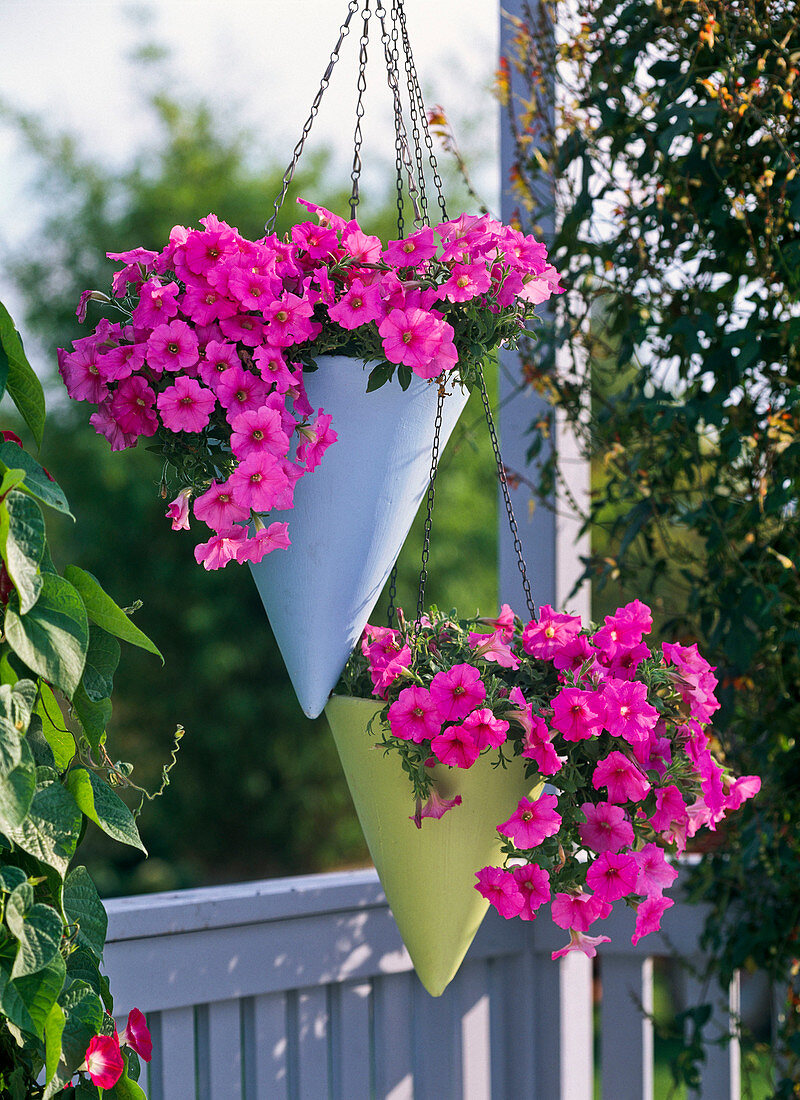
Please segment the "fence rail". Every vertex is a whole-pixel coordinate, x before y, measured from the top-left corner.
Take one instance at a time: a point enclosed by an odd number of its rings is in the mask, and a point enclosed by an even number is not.
[[[488,914],[459,974],[441,998],[430,998],[415,977],[374,870],[299,877],[109,901],[109,934],[105,960],[120,1017],[135,1005],[147,1014],[155,1040],[147,1093],[152,1100],[434,1100],[590,1100],[593,1096],[593,986],[591,962],[576,952],[555,963],[549,957],[566,935],[545,919],[527,924]],[[668,954],[670,942],[689,954],[697,943],[703,915],[696,908],[677,904],[664,916],[664,937],[652,936],[633,949],[629,943],[634,921],[616,913],[604,925],[613,942],[602,947],[600,1025],[602,1096],[610,1100],[650,1100],[653,1086],[653,1031],[646,1014],[652,1002],[652,955]],[[705,1100],[739,1100],[739,1053],[736,1041],[708,1052],[702,1095]],[[725,1005],[717,1008],[719,1032],[730,1028]],[[737,988],[731,989],[731,1008],[736,1009]],[[689,981],[688,998],[699,994]]]

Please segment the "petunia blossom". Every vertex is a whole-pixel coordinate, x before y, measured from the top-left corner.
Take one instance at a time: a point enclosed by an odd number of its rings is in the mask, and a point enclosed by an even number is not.
[[[533,801],[523,797],[519,802],[516,810],[507,821],[497,826],[499,832],[511,839],[516,847],[523,850],[532,849],[541,844],[545,838],[555,835],[561,826],[562,818],[555,810],[559,799],[554,795],[542,794],[539,798]]]
[[[599,853],[608,851],[617,853],[621,848],[630,847],[634,842],[633,828],[622,807],[608,802],[593,803],[583,803],[581,809],[587,821],[579,825],[578,830],[581,843]]]
[[[462,663],[453,666],[446,671],[439,672],[433,677],[430,688],[431,695],[436,705],[442,721],[457,721],[464,718],[484,701],[486,694],[486,689],[481,679],[479,670],[468,663]]]
[[[463,725],[451,725],[446,727],[431,740],[431,751],[440,762],[448,766],[466,769],[472,766],[479,755],[480,750],[470,729]]]
[[[650,789],[650,783],[634,764],[621,751],[613,750],[596,765],[592,779],[593,786],[597,789],[606,788],[609,803],[623,803],[627,801],[641,801]]]
[[[442,720],[430,691],[415,684],[402,690],[397,700],[388,708],[388,721],[393,736],[419,743],[433,738],[439,733]]]
[[[511,872],[515,881],[523,896],[524,904],[518,915],[522,920],[527,921],[535,919],[537,909],[550,900],[551,895],[549,874],[546,870],[534,863],[513,867]]]
[[[586,884],[596,895],[609,903],[635,893],[638,875],[638,864],[632,855],[606,850],[597,856],[588,868],[586,874]]]
[[[631,938],[632,945],[636,946],[641,938],[660,929],[662,917],[665,911],[674,905],[674,900],[662,895],[657,896],[650,896],[640,903],[637,909],[635,930]]]
[[[202,431],[208,424],[212,413],[216,405],[216,398],[212,391],[202,386],[196,379],[180,375],[172,386],[159,393],[157,403],[163,425],[170,431],[196,433]]]
[[[502,868],[494,867],[487,867],[476,873],[477,881],[476,888],[505,919],[509,919],[520,914],[525,906],[525,900],[523,893],[511,872]]]

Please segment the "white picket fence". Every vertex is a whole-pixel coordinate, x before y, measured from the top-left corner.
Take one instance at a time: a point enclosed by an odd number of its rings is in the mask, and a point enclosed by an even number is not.
[[[416,978],[373,870],[266,881],[108,901],[110,922],[106,961],[120,1017],[135,1005],[146,1013],[155,1039],[147,1091],[150,1100],[548,1100],[590,1100],[593,1096],[593,981],[590,961],[575,952],[555,964],[549,954],[566,939],[547,917],[528,924],[488,915],[456,979],[440,999],[430,998]],[[632,914],[620,913],[604,923],[612,942],[601,947],[600,1075],[604,1100],[650,1100],[653,1093],[653,1036],[646,1012],[652,1004],[652,956],[669,953],[669,944],[656,934],[631,948]],[[729,1045],[709,1049],[701,1094],[704,1100],[739,1100],[739,1047],[734,1039]],[[664,916],[664,934],[683,954],[694,952],[703,918],[697,908],[678,904]],[[720,1034],[730,1030],[727,1009],[719,1005],[714,1023]],[[686,1001],[702,992],[688,979]],[[733,988],[730,1007],[735,1011],[738,989]]]

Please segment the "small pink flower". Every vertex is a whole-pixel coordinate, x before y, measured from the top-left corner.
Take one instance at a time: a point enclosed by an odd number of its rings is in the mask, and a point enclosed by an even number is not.
[[[492,711],[488,708],[483,708],[472,711],[463,721],[462,728],[468,731],[480,752],[490,746],[496,748],[506,741],[509,723],[495,717]]]
[[[471,300],[487,292],[490,286],[490,276],[483,264],[468,265],[455,263],[450,278],[440,287],[440,293],[450,301],[455,303]]]
[[[292,293],[286,293],[278,300],[273,302],[263,310],[266,323],[266,338],[268,343],[276,347],[285,347],[308,340],[320,331],[319,325],[311,320],[314,306],[309,302]]]
[[[141,376],[133,376],[120,382],[111,399],[109,412],[124,433],[135,436],[153,436],[158,429],[158,420],[153,408],[156,398],[155,393]]]
[[[236,559],[239,563],[247,561],[257,563],[267,554],[277,549],[286,549],[291,544],[288,535],[288,522],[274,522],[267,526],[262,526],[237,546]]]
[[[265,513],[277,506],[278,499],[286,487],[287,479],[279,459],[266,452],[253,452],[241,462],[231,475],[228,482],[233,492],[236,503],[249,512]]]
[[[430,313],[418,308],[411,308],[407,310],[393,309],[378,327],[387,360],[393,363],[401,363],[410,367],[413,371],[424,370],[428,366],[440,342],[440,326],[445,322],[439,321]]]
[[[430,694],[436,705],[442,721],[457,721],[464,718],[484,701],[487,691],[481,680],[479,669],[467,663],[462,663],[435,675],[431,683]]]
[[[119,1039],[115,1031],[114,1036],[102,1035],[97,1035],[92,1038],[87,1049],[85,1061],[86,1070],[94,1085],[106,1090],[113,1088],[122,1075],[124,1068],[124,1062],[120,1049]]]
[[[557,796],[542,794],[535,802],[523,797],[519,802],[517,809],[509,820],[497,826],[499,832],[511,839],[517,848],[527,850],[537,847],[545,838],[558,833],[562,820],[555,808],[558,802]]]
[[[474,651],[475,658],[481,658],[488,662],[495,662],[501,667],[510,668],[515,670],[519,667],[520,661],[512,651],[506,640],[502,629],[498,629],[489,635],[473,632],[469,632],[468,644]]]
[[[656,812],[649,818],[653,828],[657,833],[666,830],[675,822],[679,822],[686,817],[686,804],[677,786],[670,784],[656,791]]]
[[[620,806],[607,802],[601,802],[595,805],[587,802],[580,807],[586,818],[586,822],[579,825],[579,834],[582,844],[599,853],[608,851],[617,852],[626,847],[630,847],[634,842],[634,834],[632,826],[626,818],[624,810]]]
[[[153,329],[168,322],[178,314],[178,307],[176,299],[179,292],[179,286],[174,281],[163,285],[156,279],[148,279],[139,289],[139,302],[132,312],[132,322],[136,329]]]
[[[220,403],[227,411],[226,415],[229,422],[242,413],[259,409],[264,405],[267,395],[267,386],[261,378],[237,364],[227,369],[221,374],[214,390]]]
[[[462,795],[457,795],[450,799],[443,798],[435,788],[431,788],[431,794],[423,806],[418,803],[418,812],[408,818],[416,823],[417,828],[421,828],[421,821],[425,818],[441,819],[445,813],[462,803]]]
[[[336,431],[331,428],[332,417],[319,408],[317,418],[313,425],[306,428],[299,428],[298,432],[302,437],[302,442],[297,446],[296,458],[299,463],[304,463],[307,471],[311,472],[318,466],[327,448],[339,439]]]
[[[237,503],[234,497],[234,492],[230,480],[221,484],[213,482],[208,490],[203,494],[195,499],[193,509],[196,517],[217,532],[227,531],[237,524],[247,519],[250,513],[249,508],[244,507]]]
[[[203,326],[208,325],[215,321],[235,315],[238,311],[239,306],[223,295],[220,290],[206,282],[198,279],[197,281],[187,282],[185,292],[180,302],[181,311],[191,319],[196,326]]]
[[[638,875],[638,864],[632,855],[606,850],[599,855],[589,867],[586,874],[586,885],[594,891],[595,896],[611,902],[635,893]]]
[[[614,750],[598,763],[593,774],[592,783],[597,790],[603,787],[607,788],[608,801],[617,804],[629,801],[641,801],[651,788],[650,783],[632,762],[621,752]]]
[[[552,705],[553,709],[552,726],[561,733],[566,741],[573,742],[590,738],[599,734],[603,723],[603,711],[601,698],[598,693],[570,687],[565,687],[554,697]]]
[[[493,629],[502,631],[504,637],[508,642],[512,638],[514,633],[515,617],[514,613],[509,604],[504,603],[501,608],[500,614],[495,619],[485,618],[479,619],[478,621],[493,628]]]
[[[476,742],[469,729],[464,725],[453,725],[445,727],[431,742],[431,751],[441,763],[451,767],[456,767],[464,769],[471,767],[479,755],[480,751]]]
[[[195,365],[199,361],[198,340],[192,329],[184,321],[176,320],[166,324],[161,324],[156,327],[147,341],[147,360],[150,367],[159,373],[165,370],[173,372],[183,371]]]
[[[355,279],[336,304],[328,309],[328,316],[342,328],[350,330],[372,321],[378,320],[382,315],[382,304],[379,284],[366,285],[359,279]]]
[[[476,873],[477,880],[476,889],[495,907],[502,917],[509,919],[520,914],[525,906],[525,898],[512,873],[501,868],[493,867],[487,867]]]
[[[78,401],[87,401],[98,405],[108,397],[109,391],[100,369],[99,358],[96,348],[81,348],[71,353],[59,349],[58,356],[59,372],[71,398]]]
[[[570,928],[570,942],[559,950],[552,952],[551,957],[552,962],[574,950],[579,950],[589,958],[594,958],[597,953],[596,948],[599,944],[611,942],[608,936],[589,936],[575,929]]]
[[[678,874],[677,869],[667,862],[664,852],[656,843],[647,843],[640,851],[633,853],[638,869],[636,892],[651,897],[661,895],[665,889],[672,885]]]
[[[143,1013],[134,1007],[129,1014],[126,1025],[120,1038],[120,1044],[129,1046],[140,1057],[146,1062],[150,1062],[152,1057],[152,1039]]]
[[[432,228],[426,227],[402,239],[389,241],[382,253],[382,258],[385,263],[397,268],[403,268],[417,265],[434,257],[438,247]]]
[[[189,514],[189,502],[192,492],[192,488],[184,488],[178,495],[169,505],[166,513],[166,517],[172,520],[172,531],[190,530]]]
[[[642,937],[660,929],[661,920],[665,911],[674,905],[674,901],[662,895],[648,897],[637,907],[636,924],[631,940],[632,944],[636,946]]]
[[[163,425],[172,432],[200,432],[207,426],[216,405],[216,397],[209,389],[202,387],[196,379],[180,375],[173,384],[158,395],[157,404]]]
[[[559,650],[576,638],[581,628],[581,621],[579,617],[556,613],[550,605],[544,605],[540,608],[538,621],[532,619],[523,629],[523,649],[530,655],[543,660],[551,659]]]
[[[614,736],[620,737],[632,744],[640,743],[648,738],[650,732],[656,725],[659,719],[659,712],[647,702],[647,687],[644,683],[611,679],[605,682],[601,695],[601,702],[604,727]]]
[[[551,895],[548,872],[536,864],[532,863],[522,866],[512,867],[511,872],[515,881],[521,892],[524,900],[524,905],[519,914],[520,919],[527,921],[535,919],[537,909],[550,900]]]
[[[245,528],[241,527],[236,527],[215,535],[205,543],[199,544],[194,551],[196,561],[204,566],[205,570],[214,570],[222,568],[232,561],[236,561],[242,543],[247,536]]]
[[[267,406],[263,406],[257,409],[238,414],[231,420],[231,448],[235,455],[241,460],[256,452],[266,452],[278,457],[283,457],[288,453],[290,442],[288,435],[282,430],[282,419],[278,411]]]
[[[99,405],[97,411],[90,416],[89,421],[98,434],[102,435],[108,440],[112,451],[118,451],[136,445],[137,435],[123,432],[118,423],[111,414],[111,401],[108,400]]]
[[[606,918],[611,911],[612,905],[603,899],[591,894],[581,892],[576,894],[557,893],[551,904],[551,915],[554,922],[560,927],[565,929],[570,928],[585,932],[596,920]]]
[[[211,340],[205,345],[204,358],[199,367],[199,373],[201,380],[216,393],[218,384],[227,371],[234,367],[241,368],[241,363],[235,344],[217,340]]]
[[[417,685],[412,685],[402,690],[397,700],[389,706],[388,719],[393,736],[419,743],[434,738],[439,732],[442,720],[430,691]]]

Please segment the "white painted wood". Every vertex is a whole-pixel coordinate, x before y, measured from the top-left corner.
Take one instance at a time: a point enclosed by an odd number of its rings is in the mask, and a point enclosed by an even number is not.
[[[381,1100],[414,1100],[414,1067],[412,1053],[413,1002],[413,986],[417,980],[408,972],[377,978],[373,984],[374,1010],[373,1034],[374,1038],[373,1067],[376,1095]]]
[[[653,1100],[653,1043],[652,1010],[653,970],[651,957],[611,954],[601,957],[600,972],[602,987],[601,1016],[601,1070],[602,1094],[620,1100]]]
[[[242,1055],[241,1016],[240,1000],[229,999],[212,1003],[208,1008],[209,1080],[211,1097],[224,1096],[230,1100],[242,1100]]]
[[[455,980],[439,997],[432,998],[415,977],[413,981],[413,1054],[415,1087],[413,1100],[441,1100],[442,1096],[461,1097],[461,1038],[457,1010],[457,988]]]
[[[151,1079],[152,1100],[183,1100],[194,1095],[195,1069],[195,1033],[194,1010],[190,1007],[163,1011],[158,1014],[158,1026],[153,1034],[154,1046]]]
[[[739,988],[738,975],[726,995],[714,981],[703,980],[702,976],[703,960],[698,958],[693,960],[695,972],[687,974],[685,982],[685,1008],[708,1003],[712,1006],[712,1016],[704,1030],[706,1041],[711,1040],[705,1047],[705,1059],[702,1069],[702,1088],[697,1092],[691,1091],[690,1096],[695,1100],[739,1100],[741,1092],[741,1054],[736,1021],[739,1016]]]
[[[248,1023],[245,1050],[245,1075],[247,1100],[257,1100],[261,1097],[268,1097],[272,1100],[288,1100],[288,1054],[286,993],[276,993],[257,996],[248,1001],[246,1015]]]
[[[330,1086],[328,1040],[330,1032],[330,1016],[326,988],[314,988],[300,991],[297,998],[297,1059],[296,1070],[298,1086],[297,1093],[299,1100],[319,1100],[329,1095]]]
[[[319,467],[297,483],[292,511],[270,513],[270,521],[288,521],[291,547],[270,554],[250,567],[303,712],[313,719],[321,712],[384,587],[428,485],[439,388],[415,376],[405,392],[396,379],[367,395],[368,372],[361,361],[343,356],[319,356],[318,371],[304,377],[310,404],[332,415],[338,440],[327,450]],[[440,442],[443,449],[469,395],[455,383],[444,403]]]
[[[354,1097],[369,1097],[371,1093],[371,1011],[372,989],[371,983],[346,981],[330,989],[331,1013],[331,1036],[332,1092],[333,1100],[349,1100]]]
[[[491,1003],[488,980],[488,966],[484,961],[474,962],[465,962],[456,979],[461,1027],[461,1057],[463,1096],[471,1100],[492,1100]]]

